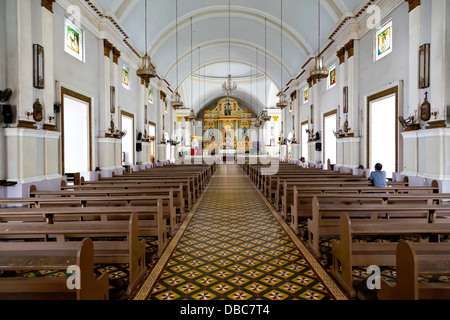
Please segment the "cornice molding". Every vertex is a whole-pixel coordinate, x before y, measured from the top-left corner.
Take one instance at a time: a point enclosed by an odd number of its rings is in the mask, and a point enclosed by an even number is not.
[[[406,0],[404,1],[408,2],[409,6],[409,12],[410,12],[416,8],[417,7],[421,5],[421,4],[420,0]]]
[[[103,39],[104,55],[106,57],[110,58],[111,54],[112,49],[113,51],[113,46],[111,42],[110,43],[107,39]]]
[[[52,14],[53,12],[53,3],[56,1],[54,0],[41,0],[41,6],[45,8],[51,12]]]

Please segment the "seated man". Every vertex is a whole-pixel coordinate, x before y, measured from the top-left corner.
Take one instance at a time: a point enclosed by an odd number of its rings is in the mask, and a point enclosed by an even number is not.
[[[383,168],[382,164],[378,163],[375,166],[375,171],[372,171],[370,176],[369,179],[373,184],[374,187],[387,187],[386,180],[386,172],[381,170],[383,169]]]
[[[302,166],[304,168],[308,168],[308,163],[307,163],[305,158],[303,157],[300,158],[300,162],[299,166]]]

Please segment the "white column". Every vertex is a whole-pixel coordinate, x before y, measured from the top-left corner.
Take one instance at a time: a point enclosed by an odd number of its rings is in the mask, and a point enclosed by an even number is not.
[[[6,82],[7,87],[13,89],[13,94],[9,102],[11,105],[16,106],[17,120],[27,120],[26,114],[28,110],[32,111],[33,102],[33,65],[31,11],[31,0],[24,0],[20,1],[14,0],[6,0],[5,25],[7,29],[6,36],[6,55],[7,59],[6,70],[7,77]]]
[[[445,56],[446,50],[445,46],[446,40],[446,28],[447,24],[446,19],[446,12],[447,0],[432,0],[431,18],[431,37],[430,60],[430,92],[431,90],[430,101],[432,111],[437,109],[439,113],[437,119],[438,120],[444,120],[445,112],[445,104],[446,72]]]
[[[107,132],[110,125],[111,118],[110,107],[111,107],[110,102],[110,88],[112,83],[111,80],[111,63],[110,56],[112,48],[112,44],[106,39],[104,39],[104,54],[103,58],[104,66],[104,101],[103,110],[99,113],[103,115],[103,119],[101,119],[99,128],[101,134]],[[115,123],[116,128],[119,124]],[[117,108],[116,104],[116,112],[118,112]],[[117,88],[116,90],[116,96],[117,94]]]
[[[421,6],[419,5],[409,12],[409,90],[409,104],[406,111],[409,112],[403,116],[408,117],[416,111],[417,111],[421,103],[420,101],[419,78],[419,61],[418,56],[419,48],[421,44]]]
[[[354,53],[355,47],[358,41],[356,40],[350,40],[350,42],[346,44],[345,48],[346,50],[348,59],[347,63],[347,67],[348,72],[347,76],[348,80],[348,120],[351,131],[355,133],[355,136],[357,136],[359,132],[360,119],[359,115],[358,98],[359,91],[358,70],[358,62]]]
[[[338,49],[337,55],[340,61],[339,66],[339,91],[340,111],[338,115],[337,115],[340,120],[338,130],[342,128],[345,121],[344,108],[344,98],[343,89],[347,84],[346,78],[347,76],[347,64],[345,60],[345,49],[343,46],[339,51]],[[338,164],[339,162],[342,159],[338,159]]]
[[[323,132],[321,124],[322,122],[320,115],[320,89],[319,87],[321,82],[316,82],[312,87],[312,103],[314,106],[314,113],[313,117],[314,117],[313,129],[314,136],[317,132],[321,131],[321,138],[323,138]],[[318,151],[317,152],[314,146],[313,152],[309,154],[311,157],[311,161],[318,162],[322,161],[322,152]],[[315,145],[316,142],[313,144]]]
[[[121,79],[119,79],[119,75],[120,73],[121,76],[122,72],[119,73],[119,66],[118,60],[120,56],[120,52],[114,47],[112,49],[113,58],[109,59],[110,69],[110,82],[111,80],[110,86],[114,86],[115,88],[115,98],[114,103],[116,107],[115,114],[113,115],[116,126],[119,127],[120,120],[121,114],[120,116],[120,111],[118,109],[119,106],[118,101],[119,101],[118,97],[120,93],[119,87],[121,84]],[[108,86],[106,91],[109,91],[110,89]],[[108,114],[110,114],[110,110],[107,110]]]
[[[45,82],[43,92],[43,96],[44,114],[43,112],[44,120],[44,124],[51,124],[55,126],[56,122],[54,118],[50,123],[49,116],[54,116],[53,106],[55,99],[55,88],[53,58],[54,51],[53,40],[53,13],[43,6],[41,9],[42,11],[42,45],[44,48],[44,76]]]

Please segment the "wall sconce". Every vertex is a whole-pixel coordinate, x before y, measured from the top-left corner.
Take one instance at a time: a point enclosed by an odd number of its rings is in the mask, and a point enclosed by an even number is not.
[[[439,116],[439,112],[438,109],[435,109],[432,113],[431,111],[431,115],[434,116],[434,117],[436,121],[438,114]]]

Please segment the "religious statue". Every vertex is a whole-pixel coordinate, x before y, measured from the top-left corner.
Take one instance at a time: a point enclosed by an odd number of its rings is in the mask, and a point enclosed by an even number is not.
[[[431,114],[431,106],[427,99],[428,92],[425,92],[425,99],[421,106],[420,107],[420,113],[421,119],[422,121],[426,121],[430,120]]]

